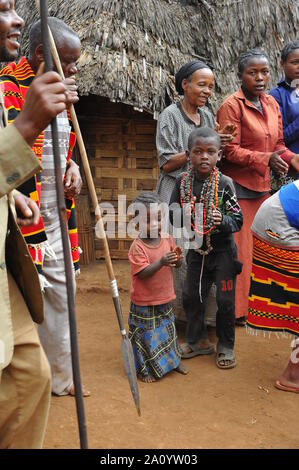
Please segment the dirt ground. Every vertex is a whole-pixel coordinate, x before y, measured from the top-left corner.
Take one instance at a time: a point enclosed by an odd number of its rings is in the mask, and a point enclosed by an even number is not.
[[[197,357],[183,361],[190,371],[186,377],[173,372],[158,382],[151,384],[139,383],[142,416],[138,417],[123,367],[121,352],[121,338],[108,283],[104,261],[83,268],[77,286],[77,309],[81,372],[84,383],[91,392],[91,396],[84,399],[88,434],[89,448],[110,449],[123,449],[146,448],[150,449],[223,448],[299,448],[299,421],[298,417],[299,395],[277,391],[272,384],[286,365],[291,349],[291,338],[251,336],[242,328],[236,329],[236,346],[237,368],[230,370],[219,370],[215,364],[215,356]],[[69,397],[53,397],[44,448],[79,448],[75,400]],[[124,316],[127,324],[130,279],[128,262],[116,261],[114,267],[120,292]],[[215,339],[215,329],[210,329],[211,339]]]

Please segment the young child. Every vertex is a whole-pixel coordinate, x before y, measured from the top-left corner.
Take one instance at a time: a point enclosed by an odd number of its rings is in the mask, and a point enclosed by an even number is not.
[[[175,251],[176,247],[173,238],[167,235],[161,235],[161,212],[158,206],[160,201],[157,195],[151,192],[142,192],[135,201],[135,208],[138,212],[140,233],[138,238],[132,242],[129,252],[129,259],[131,266],[131,301],[129,319],[129,336],[134,352],[137,375],[144,382],[153,382],[173,370],[186,375],[187,371],[181,364],[181,355],[177,340],[172,303],[175,298],[172,269],[180,266],[181,260],[180,254]]]
[[[237,200],[232,180],[228,177],[221,174],[216,166],[221,143],[218,134],[211,128],[204,127],[193,130],[189,136],[187,156],[189,160],[189,169],[178,178],[170,200],[170,219],[173,224],[175,210],[171,207],[171,203],[179,203],[181,215],[186,214],[191,216],[191,228],[203,241],[201,248],[190,248],[187,255],[187,276],[183,293],[183,303],[187,318],[186,343],[181,344],[182,358],[190,358],[197,355],[213,353],[214,349],[211,345],[203,347],[204,315],[209,291],[214,281],[217,289],[216,300],[218,309],[216,319],[216,333],[218,338],[216,363],[219,368],[226,369],[236,367],[236,361],[234,351],[235,329],[235,286],[236,276],[241,270],[241,264],[237,259],[237,251],[232,233],[240,230],[243,222],[241,210]],[[199,216],[200,205],[196,203],[203,203],[203,218]]]
[[[296,154],[290,165],[287,176],[280,176],[276,174],[271,174],[271,183],[272,193],[280,189],[281,185],[297,180],[299,177],[299,102],[299,41],[297,40],[286,44],[281,52],[281,60],[280,64],[284,74],[284,78],[269,92],[275,99],[279,105],[282,117],[284,141],[287,147]]]

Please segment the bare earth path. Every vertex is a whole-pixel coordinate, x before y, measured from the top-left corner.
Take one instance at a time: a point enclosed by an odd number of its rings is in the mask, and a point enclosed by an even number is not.
[[[162,380],[152,384],[139,383],[142,417],[137,416],[122,363],[120,348],[121,340],[107,279],[104,262],[100,262],[84,268],[78,282],[77,309],[82,380],[91,392],[91,397],[85,399],[89,448],[113,449],[156,448],[160,449],[175,448],[299,448],[299,395],[277,391],[272,384],[286,365],[291,349],[291,338],[279,338],[248,335],[244,328],[236,328],[236,346],[237,368],[230,370],[218,370],[215,364],[215,356],[197,357],[183,362],[191,370],[186,377],[173,372]],[[69,397],[53,397],[44,448],[79,448],[79,443],[74,399]],[[124,316],[127,321],[130,279],[128,262],[116,261],[114,266],[119,286]],[[215,330],[211,329],[211,339],[215,339]]]

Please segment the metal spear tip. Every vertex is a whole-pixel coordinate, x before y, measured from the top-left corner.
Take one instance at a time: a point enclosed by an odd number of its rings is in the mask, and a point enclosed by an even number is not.
[[[134,355],[131,343],[128,337],[122,337],[122,347],[121,345],[123,360],[131,391],[134,401],[137,410],[138,416],[141,416],[140,405],[139,390],[137,381],[136,370],[135,366]]]

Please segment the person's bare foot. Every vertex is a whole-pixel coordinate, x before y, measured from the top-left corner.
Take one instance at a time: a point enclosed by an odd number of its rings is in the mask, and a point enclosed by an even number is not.
[[[156,381],[155,377],[154,377],[151,375],[141,376],[143,375],[138,375],[138,378],[143,382],[148,383],[152,383]]]
[[[292,382],[288,381],[283,378],[281,379],[276,380],[275,384],[274,384],[277,389],[284,391],[286,391],[295,393],[299,393],[299,386],[295,384]]]
[[[275,384],[276,388],[286,391],[292,391],[299,394],[299,364],[296,351],[296,346],[292,353],[288,364],[286,368]],[[297,347],[299,350],[298,346]]]
[[[189,370],[183,365],[180,363],[178,367],[174,369],[177,372],[184,375],[188,374]]]
[[[68,389],[69,394],[68,392],[68,394],[71,396],[75,396],[75,390],[74,383],[73,385],[72,383]],[[82,391],[83,397],[87,397],[90,396],[90,390],[89,392],[83,384],[82,386]]]

